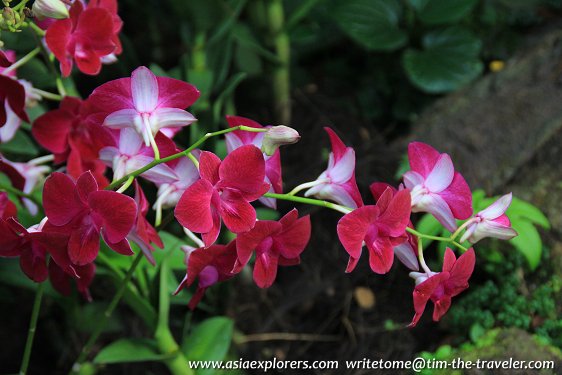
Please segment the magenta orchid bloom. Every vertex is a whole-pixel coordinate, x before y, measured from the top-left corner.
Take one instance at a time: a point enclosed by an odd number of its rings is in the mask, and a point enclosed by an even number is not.
[[[69,234],[68,253],[72,262],[77,265],[83,265],[93,262],[99,251],[99,239],[100,233],[110,248],[124,255],[133,255],[129,244],[125,238],[133,227],[137,213],[137,208],[133,199],[122,194],[111,191],[98,190],[98,186],[91,172],[86,172],[75,182],[65,174],[54,172],[45,182],[43,193],[44,208],[50,224],[54,227],[49,231],[56,231]]]
[[[41,164],[43,158],[33,159],[26,163],[17,162],[13,162],[0,155],[0,171],[6,174],[11,181],[13,186],[27,194],[31,194],[36,187],[44,180],[46,174],[52,170],[47,166]],[[21,200],[32,215],[36,215],[38,212],[38,207],[34,202],[27,198],[22,198]]]
[[[451,249],[447,248],[445,253],[442,272],[429,274],[415,272],[409,273],[416,281],[416,286],[413,293],[415,315],[409,327],[413,327],[417,324],[425,309],[427,302],[431,299],[434,305],[433,320],[438,322],[443,315],[447,312],[451,304],[451,299],[469,287],[468,281],[473,271],[475,264],[475,254],[472,247],[457,259]]]
[[[398,260],[408,268],[413,271],[419,270],[418,255],[418,250],[417,238],[412,234],[406,231],[407,240],[394,247],[394,253]],[[378,201],[385,191],[390,188],[394,196],[398,190],[387,183],[375,182],[370,185],[370,190],[375,200]],[[415,228],[410,220],[407,226],[413,229]]]
[[[7,257],[19,257],[20,261],[20,266],[24,273],[32,280],[36,282],[41,282],[47,279],[48,275],[46,257],[47,253],[51,255],[52,262],[57,264],[68,272],[74,273],[74,269],[66,252],[66,246],[68,242],[68,236],[57,233],[51,233],[43,231],[45,220],[38,224],[26,229],[12,217],[6,220],[0,220],[0,256]]]
[[[238,235],[236,242],[238,261],[235,270],[237,274],[249,261],[255,250],[256,258],[253,274],[254,282],[261,288],[267,288],[271,286],[276,278],[278,265],[285,266],[300,264],[300,256],[309,241],[311,233],[310,215],[298,218],[298,210],[294,209],[278,221],[258,221],[250,231]]]
[[[355,178],[355,151],[350,147],[346,147],[345,145],[332,129],[324,127],[331,140],[332,151],[329,155],[328,167],[315,181],[315,185],[305,192],[306,197],[313,196],[319,199],[324,199],[331,200],[346,207],[355,208],[363,206],[363,202]]]
[[[135,180],[135,201],[137,208],[137,214],[134,226],[128,235],[127,238],[138,245],[147,259],[151,264],[155,265],[155,261],[152,252],[154,249],[153,244],[162,249],[164,245],[155,228],[147,221],[146,216],[149,206],[148,202],[141,188],[139,183]]]
[[[91,1],[85,10],[82,1],[74,1],[69,11],[70,17],[66,19],[57,20],[48,27],[45,37],[46,44],[60,63],[60,68],[63,76],[66,77],[70,75],[74,61],[79,70],[86,74],[96,75],[100,72],[103,58],[108,55],[121,53],[121,49],[118,34],[123,24],[116,13],[117,7],[116,0],[104,0],[102,1]]]
[[[107,146],[101,149],[99,155],[100,160],[113,169],[113,180],[117,180],[136,170],[140,169],[154,160],[154,152],[152,148],[144,146],[143,140],[134,129],[128,128],[120,130],[117,148],[114,146]],[[162,178],[174,178],[175,175],[163,163],[150,169],[141,175],[150,180],[156,180]],[[155,140],[159,150],[163,150],[165,146],[161,144],[167,141],[172,142],[165,137],[162,133],[158,133]]]
[[[338,222],[337,231],[340,241],[350,256],[346,272],[351,272],[356,267],[362,252],[362,248],[365,243],[369,251],[369,261],[371,269],[376,273],[381,274],[388,273],[394,261],[394,247],[406,241],[406,227],[409,222],[411,210],[410,205],[410,194],[408,190],[399,191],[393,196],[392,188],[387,188],[377,201],[376,205],[369,205],[358,208],[342,217]]]
[[[511,222],[505,213],[512,201],[512,194],[510,193],[503,196],[487,208],[479,212],[474,217],[470,219],[465,232],[461,238],[460,242],[468,241],[473,244],[486,237],[498,238],[504,240],[510,240],[519,234],[511,227]]]
[[[11,66],[14,61],[14,60],[13,56],[10,56],[8,52],[9,51],[4,51],[0,50],[0,68],[5,68]]]
[[[178,203],[175,210],[175,216],[181,225],[191,231],[201,234],[206,247],[212,245],[218,237],[221,225],[221,217],[228,229],[235,233],[246,232],[254,227],[256,220],[256,211],[249,202],[256,200],[269,190],[269,184],[264,182],[265,174],[265,163],[262,152],[253,145],[246,145],[235,150],[222,161],[213,153],[202,151],[200,159],[200,172],[201,178],[185,190]]]
[[[100,186],[104,187],[109,183],[104,174],[106,168],[103,162],[98,159],[100,150],[104,147],[115,144],[113,136],[109,130],[97,124],[84,121],[88,110],[87,103],[82,101],[78,98],[65,96],[58,109],[45,113],[34,121],[32,129],[32,134],[39,144],[55,155],[55,163],[67,163],[66,167],[69,175],[76,179],[87,171],[91,172]]]
[[[408,154],[411,170],[404,174],[404,185],[411,191],[412,201],[412,212],[427,212],[433,215],[447,230],[454,232],[457,227],[455,219],[465,220],[473,214],[472,203],[472,195],[467,183],[460,173],[456,172],[449,154],[441,154],[429,145],[419,142],[411,142],[408,147]]]
[[[194,249],[186,246],[182,247],[186,254],[187,271],[186,275],[176,290],[175,294],[179,293],[183,288],[191,286],[198,278],[198,285],[195,293],[189,302],[188,307],[192,310],[194,310],[204,295],[207,288],[219,282],[225,281],[231,278],[236,274],[232,271],[237,260],[235,240],[226,245],[214,245],[207,248]]]
[[[199,92],[194,86],[182,81],[165,77],[156,77],[148,68],[141,66],[132,73],[131,78],[122,78],[105,83],[96,89],[87,100],[93,105],[93,119],[112,129],[132,128],[141,136],[146,146],[154,144],[154,138],[160,129],[184,127],[196,121],[195,117],[184,109],[192,105],[199,97]]]
[[[281,194],[283,190],[280,151],[277,150],[271,157],[264,153],[265,165],[265,182],[271,185],[269,192]],[[230,153],[236,149],[244,145],[253,145],[261,149],[265,133],[258,133],[243,131],[237,131],[225,134],[227,151]],[[238,116],[226,116],[229,127],[235,127],[241,125],[254,128],[264,128],[262,125],[250,119]],[[272,198],[262,197],[258,200],[268,207],[276,209],[276,199]]]
[[[17,129],[21,120],[28,122],[30,121],[25,111],[26,97],[26,92],[24,86],[15,79],[0,73],[0,131],[4,126],[9,126],[10,131],[15,132],[14,128]],[[8,134],[4,133],[3,137],[8,139]]]

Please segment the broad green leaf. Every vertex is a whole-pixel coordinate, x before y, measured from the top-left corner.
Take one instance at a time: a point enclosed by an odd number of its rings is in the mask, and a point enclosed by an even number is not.
[[[512,227],[518,232],[519,235],[509,241],[515,248],[523,254],[529,264],[531,270],[535,270],[540,261],[542,250],[542,242],[538,231],[532,223],[523,219],[517,218],[511,219]]]
[[[184,338],[181,347],[182,350],[188,360],[219,361],[224,359],[230,347],[233,333],[233,321],[225,317],[214,317],[204,321],[195,327],[192,333]],[[209,373],[202,371],[198,371],[198,374]]]
[[[408,39],[407,33],[399,28],[398,24],[401,11],[401,6],[399,2],[395,0],[351,0],[349,1],[341,1],[336,7],[333,12],[333,16],[336,22],[342,30],[346,34],[366,49],[376,51],[390,51],[395,50],[405,45]]]
[[[256,209],[256,213],[259,220],[278,220],[280,215],[279,212],[270,208],[262,207],[260,207]]]
[[[167,232],[163,231],[159,231],[160,238],[161,238],[164,244],[164,248],[162,249],[156,248],[153,253],[156,263],[156,264],[160,264],[163,260],[164,257],[169,256],[169,265],[172,270],[179,270],[184,271],[186,270],[186,266],[184,262],[185,258],[185,253],[181,250],[181,246],[186,244],[184,241]],[[156,267],[152,267],[153,271],[149,273],[153,276],[156,272]]]
[[[6,143],[0,145],[0,152],[3,153],[14,154],[28,156],[33,157],[38,155],[38,149],[34,143],[31,139],[25,132],[21,130],[17,131],[13,139]]]
[[[483,71],[483,65],[478,56],[481,46],[481,41],[468,30],[460,27],[452,27],[447,29],[431,32],[423,37],[423,50],[407,49],[402,57],[402,63],[410,81],[420,89],[429,93],[442,93],[455,90],[475,79]]]
[[[145,339],[121,339],[110,344],[102,349],[95,358],[93,362],[96,364],[103,364],[122,363],[133,362],[154,361],[158,361],[166,358],[166,356],[158,352],[157,344],[153,340]]]
[[[535,224],[539,225],[546,229],[550,229],[550,222],[546,217],[540,210],[540,209],[530,203],[514,197],[511,204],[506,213],[510,219],[519,218],[526,219],[530,221]]]
[[[478,0],[409,0],[409,3],[416,9],[418,17],[422,22],[429,25],[448,24],[453,23],[458,21],[470,13],[474,7],[478,2]]]

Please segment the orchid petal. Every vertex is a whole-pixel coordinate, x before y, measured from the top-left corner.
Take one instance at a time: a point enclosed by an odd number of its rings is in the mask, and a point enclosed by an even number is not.
[[[70,222],[73,218],[77,216],[84,207],[75,191],[76,186],[72,180],[67,175],[57,172],[53,172],[46,180],[43,191],[43,202],[45,213],[51,223],[57,226],[61,226]]]
[[[102,220],[98,225],[104,229],[104,233],[109,243],[117,243],[124,239],[133,227],[137,212],[136,202],[133,199],[125,195],[116,192],[108,191],[98,191],[91,193],[88,197],[88,203],[93,212]]]
[[[255,282],[258,287],[263,288],[267,288],[271,286],[275,280],[277,274],[278,264],[278,256],[276,256],[267,252],[263,252],[256,257],[256,261],[254,265],[253,277]]]
[[[333,168],[327,172],[333,183],[342,184],[348,181],[353,176],[355,168],[355,153],[352,148],[348,148],[343,154],[340,159],[336,161]]]
[[[197,181],[186,190],[181,197],[175,209],[175,217],[183,227],[198,233],[205,233],[210,231],[213,227],[213,218],[211,204],[211,200],[214,193],[213,186],[206,180],[202,179]]]
[[[186,126],[191,124],[197,120],[192,114],[184,110],[176,108],[159,108],[152,112],[151,117],[151,122],[153,126],[159,129],[164,128],[168,128],[181,127]]]
[[[440,156],[439,152],[432,147],[424,143],[420,142],[413,142],[408,145],[408,157],[411,168],[412,171],[416,172],[421,175],[424,179],[430,174]]]
[[[433,215],[445,228],[451,232],[455,231],[457,227],[456,222],[451,209],[440,195],[434,194],[425,194],[420,200],[416,206],[412,207],[412,212],[427,212]]]
[[[408,268],[414,271],[419,271],[419,265],[417,257],[413,248],[407,241],[406,241],[399,245],[394,247],[394,253],[399,260]]]
[[[506,211],[510,205],[512,200],[512,192],[503,196],[496,201],[488,207],[478,213],[478,217],[479,216],[485,219],[492,220],[497,218],[503,215]]]
[[[360,257],[364,239],[370,226],[379,214],[378,208],[374,206],[363,206],[343,216],[339,221],[337,227],[337,231],[339,239],[345,249],[351,257],[357,259]]]
[[[434,193],[438,193],[446,189],[450,185],[453,180],[455,172],[453,164],[450,156],[446,154],[442,154],[434,166],[432,170],[426,178],[424,184],[426,188],[430,191]]]
[[[131,78],[131,90],[133,102],[136,110],[142,113],[149,113],[155,110],[158,103],[158,97],[159,93],[158,88],[158,82],[155,75],[147,68],[142,66],[133,71]]]
[[[228,229],[234,233],[238,233],[245,232],[253,228],[256,222],[256,213],[252,205],[245,200],[242,195],[235,191],[225,190],[221,196],[221,202],[219,211],[220,215]]]
[[[130,127],[135,127],[136,121],[139,116],[137,111],[133,109],[126,108],[114,112],[107,116],[104,121],[103,125],[108,127],[112,129],[120,129]]]
[[[424,180],[423,176],[418,173],[414,171],[407,171],[403,176],[404,184],[406,188],[412,190],[415,186],[419,186],[423,185],[424,181]]]

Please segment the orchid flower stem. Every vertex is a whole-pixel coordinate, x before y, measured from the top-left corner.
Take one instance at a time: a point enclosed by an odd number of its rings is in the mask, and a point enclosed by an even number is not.
[[[57,89],[59,93],[62,97],[65,97],[66,95],[66,91],[64,87],[64,85],[62,81],[61,77],[57,76],[56,79],[56,83]]]
[[[41,200],[34,196],[30,194],[24,192],[18,189],[11,186],[7,185],[0,184],[0,191],[5,191],[9,193],[11,193],[20,197],[25,198],[30,200],[34,203],[39,206],[43,206]]]
[[[190,152],[191,153],[187,153],[187,157],[191,160],[197,169],[199,169],[199,162],[194,155]]]
[[[126,175],[120,179],[113,182],[107,187],[108,190],[112,190],[122,184],[131,176],[136,177],[143,173],[160,164],[186,156],[210,138],[235,131],[241,130],[251,132],[267,132],[268,128],[254,128],[240,125],[238,126],[206,134],[190,146],[190,147],[183,151],[160,159],[156,159],[143,167]]]
[[[469,225],[473,222],[473,219],[469,219],[458,228],[450,237],[450,238],[453,242],[463,230]]]
[[[30,52],[19,60],[14,63],[5,69],[2,73],[4,75],[20,67],[29,61],[37,55],[41,50],[38,46]]]
[[[193,241],[199,248],[204,248],[205,246],[202,240],[198,238],[195,234],[188,229],[184,227],[183,230],[187,237]]]
[[[63,97],[62,96],[58,94],[52,93],[35,88],[33,88],[33,92],[34,92],[38,94],[42,97],[48,99],[57,101],[61,101]]]
[[[313,205],[329,208],[336,211],[346,214],[354,210],[350,208],[340,205],[322,200],[307,198],[286,194],[265,193],[264,197],[272,198],[291,201]]]
[[[149,141],[150,139],[150,144],[153,150],[154,154],[154,160],[156,161],[160,160],[160,153],[157,145],[154,138],[150,132]]]
[[[17,12],[24,8],[26,4],[29,0],[22,0],[22,1],[12,8],[14,12]]]
[[[44,282],[38,284],[34,301],[30,323],[23,357],[21,365],[19,375],[26,375],[29,364],[37,323],[43,294],[44,290]]]
[[[467,251],[467,248],[463,246],[459,243],[448,237],[443,237],[428,235],[422,233],[415,230],[407,226],[406,231],[415,235],[416,237],[421,238],[429,239],[444,242],[451,243],[455,246],[464,251]]]
[[[84,346],[81,351],[71,370],[72,373],[78,373],[82,364],[87,358],[94,344],[98,338],[117,305],[118,304],[127,288],[128,284],[132,277],[136,269],[143,257],[143,253],[139,251],[121,283],[119,288],[102,316],[98,320],[93,332]]]
[[[33,22],[29,22],[29,26],[33,29],[38,36],[43,37],[45,35],[45,31],[43,30]]]
[[[127,180],[116,192],[118,193],[122,193],[128,189],[131,185],[133,182],[135,178],[134,176],[130,176]]]
[[[424,258],[423,251],[423,241],[422,237],[418,237],[418,257],[420,264],[426,273],[429,275],[431,274],[431,271],[427,265]]]
[[[307,189],[321,184],[327,182],[329,182],[329,179],[320,179],[318,180],[317,180],[301,184],[297,186],[286,195],[294,196],[299,192],[305,189]]]
[[[28,164],[33,165],[35,166],[54,161],[54,156],[53,154],[50,154],[36,158],[33,159],[28,162]]]

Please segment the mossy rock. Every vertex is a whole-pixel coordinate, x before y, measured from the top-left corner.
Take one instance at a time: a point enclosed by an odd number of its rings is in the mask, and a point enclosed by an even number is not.
[[[518,374],[522,375],[531,374],[546,375],[559,374],[562,367],[562,351],[555,347],[550,345],[539,337],[522,330],[514,328],[496,328],[488,332],[478,340],[476,344],[466,344],[449,352],[446,357],[440,356],[438,352],[433,356],[423,355],[427,358],[435,358],[435,360],[444,360],[450,363],[454,360],[460,358],[463,362],[471,361],[475,364],[477,360],[486,361],[518,361],[554,361],[554,369],[530,370],[496,369],[444,370],[423,371],[422,373],[428,375],[474,375],[503,374]]]

